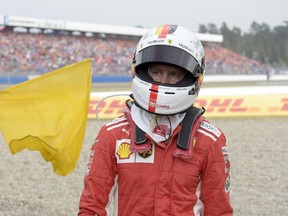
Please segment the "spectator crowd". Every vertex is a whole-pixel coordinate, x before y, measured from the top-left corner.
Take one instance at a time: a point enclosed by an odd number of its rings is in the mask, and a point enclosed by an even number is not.
[[[88,58],[93,58],[92,70],[94,76],[129,76],[131,68],[131,61],[135,47],[139,38],[132,38],[96,36],[88,37],[84,35],[76,36],[71,35],[19,33],[5,30],[0,32],[0,76],[6,76],[8,72],[10,76],[16,76],[39,75],[82,60]],[[235,74],[239,75],[250,74],[265,74],[265,66],[254,60],[245,57],[222,47],[218,44],[204,42],[207,63],[206,70],[207,75],[226,74]]]

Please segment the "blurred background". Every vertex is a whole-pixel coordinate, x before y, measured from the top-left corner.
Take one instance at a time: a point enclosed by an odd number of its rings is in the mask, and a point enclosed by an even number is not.
[[[137,43],[141,35],[148,29],[135,27],[129,27],[98,25],[58,21],[51,21],[29,18],[2,16],[2,24],[0,28],[0,83],[5,84],[12,84],[26,80],[33,76],[42,74],[79,61],[88,58],[93,58],[93,81],[106,81],[108,76],[110,82],[115,81],[130,81],[131,60]],[[205,48],[207,64],[206,75],[262,75],[267,76],[267,79],[275,75],[288,75],[288,23],[271,28],[268,24],[260,24],[253,21],[250,31],[243,34],[239,28],[229,28],[225,23],[220,27],[210,23],[206,25],[202,24],[199,27],[199,36],[203,43]]]
[[[246,0],[231,3],[227,0],[216,2],[207,0],[199,2],[192,1],[177,5],[172,1],[160,1],[154,2],[150,0],[143,3],[111,0],[97,3],[87,0],[76,2],[58,1],[54,0],[37,2],[32,0],[16,1],[12,0],[8,2],[0,0],[1,5],[0,12],[0,84],[14,84],[30,78],[88,58],[93,58],[93,82],[130,81],[131,60],[137,42],[147,29],[156,25],[165,23],[182,25],[197,33],[205,48],[207,63],[206,75],[264,75],[268,79],[274,75],[288,75],[288,18],[285,14],[285,9],[288,3],[284,0],[266,1],[260,4]]]

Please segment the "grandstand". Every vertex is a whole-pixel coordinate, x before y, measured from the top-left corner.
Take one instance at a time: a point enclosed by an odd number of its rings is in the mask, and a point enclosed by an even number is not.
[[[82,60],[88,58],[93,58],[92,69],[94,82],[101,81],[130,81],[131,61],[137,42],[148,29],[137,27],[131,27],[113,26],[85,23],[69,22],[50,20],[45,20],[30,18],[12,17],[0,15],[0,83],[16,83],[21,82],[27,79],[31,76],[40,75],[59,68]],[[206,54],[207,66],[207,75],[227,75],[266,74],[267,67],[254,60],[245,57],[221,47],[221,43],[223,39],[222,35],[198,34],[199,38],[203,42]]]

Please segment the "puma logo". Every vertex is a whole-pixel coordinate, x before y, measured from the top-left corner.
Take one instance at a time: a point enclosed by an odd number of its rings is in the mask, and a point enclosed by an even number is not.
[[[126,129],[122,128],[122,132],[128,133],[126,134],[129,135],[129,133]]]

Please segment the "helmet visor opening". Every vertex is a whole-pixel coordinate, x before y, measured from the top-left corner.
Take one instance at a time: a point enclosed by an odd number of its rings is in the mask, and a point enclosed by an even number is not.
[[[158,81],[153,80],[153,78],[149,75],[148,70],[150,64],[154,64],[156,62],[150,63],[143,64],[135,68],[136,76],[147,82],[159,85],[165,86],[184,87],[193,85],[197,80],[198,78],[193,76],[187,69],[185,75],[183,79],[173,84],[157,82]],[[162,64],[167,64],[165,63],[159,63]],[[168,63],[167,65],[169,65]],[[173,66],[175,66],[174,64]]]
[[[166,63],[173,65],[178,66],[185,69],[191,73],[195,77],[199,76],[199,72],[198,71],[200,66],[193,56],[192,56],[184,50],[177,48],[177,47],[161,45],[157,45],[155,46],[151,46],[144,49],[137,53],[135,57],[135,67],[144,63],[149,63],[153,62]]]

